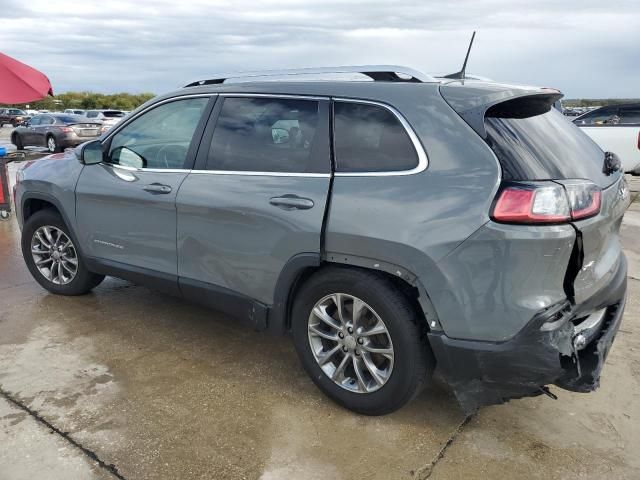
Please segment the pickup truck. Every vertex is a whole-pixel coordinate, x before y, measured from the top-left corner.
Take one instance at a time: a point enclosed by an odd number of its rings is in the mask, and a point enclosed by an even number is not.
[[[573,123],[577,125],[605,151],[610,151],[614,153],[620,158],[624,171],[636,175],[640,175],[640,103],[626,104],[605,106],[582,115],[574,119]]]
[[[14,128],[28,120],[30,117],[27,113],[20,109],[12,108],[5,108],[0,110],[0,129],[6,124],[11,124]]]

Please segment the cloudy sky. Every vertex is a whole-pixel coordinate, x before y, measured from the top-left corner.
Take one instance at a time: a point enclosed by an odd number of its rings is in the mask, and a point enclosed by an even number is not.
[[[402,64],[428,72],[450,72],[459,70],[472,29],[478,32],[467,71],[500,80],[560,88],[569,97],[640,97],[640,0],[489,0],[413,1],[265,0],[252,2],[201,0],[55,0],[0,0],[0,50],[45,72],[53,83],[54,91],[89,90],[108,93],[120,91],[160,93],[220,72],[275,68],[353,64]]]

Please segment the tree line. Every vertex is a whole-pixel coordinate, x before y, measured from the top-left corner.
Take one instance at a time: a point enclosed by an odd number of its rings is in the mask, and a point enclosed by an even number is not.
[[[640,103],[640,99],[563,99],[562,102],[563,106],[568,107],[589,107],[596,106],[615,105],[629,103]]]
[[[12,107],[37,110],[48,110],[53,111],[71,108],[84,109],[105,109],[132,110],[156,95],[152,93],[142,93],[136,94],[126,93],[104,94],[92,92],[67,92],[56,95],[53,97],[49,96],[39,101],[18,105],[9,105]]]

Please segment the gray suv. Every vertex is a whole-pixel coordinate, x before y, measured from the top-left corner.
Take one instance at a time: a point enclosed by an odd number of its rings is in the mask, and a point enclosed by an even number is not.
[[[298,73],[348,72],[347,81],[299,81],[300,76],[274,82],[270,72],[236,81],[228,76],[197,82],[144,104],[101,138],[61,154],[29,164],[18,172],[15,194],[24,258],[34,278],[47,290],[62,295],[86,294],[109,274],[209,305],[259,330],[291,334],[303,367],[320,389],[339,404],[362,414],[386,414],[409,402],[429,382],[436,365],[466,410],[523,396],[550,394],[549,384],[580,392],[595,390],[606,357],[623,315],[626,292],[626,261],[620,247],[619,228],[630,199],[616,156],[607,154],[551,106],[562,96],[557,90],[500,84],[478,80],[438,79],[406,68],[380,66],[303,71]]]

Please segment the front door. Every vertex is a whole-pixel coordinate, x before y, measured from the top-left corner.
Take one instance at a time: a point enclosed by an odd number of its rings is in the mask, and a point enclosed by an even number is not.
[[[273,302],[276,282],[287,261],[300,253],[320,254],[322,225],[329,188],[331,167],[330,156],[328,100],[310,98],[225,95],[218,100],[208,126],[199,151],[195,170],[185,179],[177,198],[178,224],[178,272],[182,291],[188,296],[191,288],[194,292],[212,291],[239,294],[242,298],[270,306]]]
[[[177,263],[176,248],[176,195],[191,167],[206,119],[210,97],[198,96],[161,103],[137,116],[110,135],[102,146],[107,153],[104,163],[84,167],[76,188],[77,233],[85,254],[91,261],[107,265],[111,271],[133,272],[137,275],[145,275],[176,284]]]

